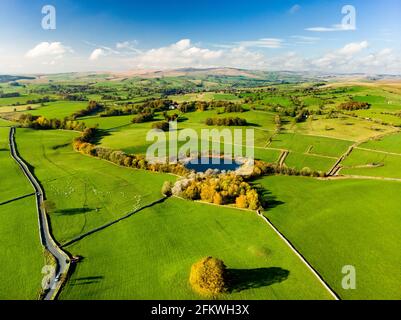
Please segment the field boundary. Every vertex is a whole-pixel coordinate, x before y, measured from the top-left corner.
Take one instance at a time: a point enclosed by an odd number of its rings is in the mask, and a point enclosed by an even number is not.
[[[59,247],[63,248],[69,246],[95,233],[103,230],[117,223],[127,219],[136,214],[146,209],[154,206],[154,205],[162,203],[168,199],[168,197],[163,197],[137,209],[117,219],[91,230],[72,239],[66,242]]]
[[[29,194],[28,194],[14,198],[0,203],[0,206],[4,205],[20,200],[30,197],[34,195],[35,195],[35,193],[31,193]]]
[[[320,275],[315,269],[291,243],[270,221],[266,216],[260,213],[257,214],[275,231],[275,232],[286,244],[296,255],[307,267],[314,275],[319,281],[322,285],[330,294],[335,300],[341,300],[341,298],[335,292]]]

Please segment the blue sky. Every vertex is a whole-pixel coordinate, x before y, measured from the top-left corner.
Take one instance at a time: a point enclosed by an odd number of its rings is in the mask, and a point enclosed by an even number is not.
[[[172,1],[64,0],[0,0],[0,73],[42,73],[54,72],[147,69],[165,69],[181,67],[207,67],[211,66],[274,70],[305,70],[347,72],[401,73],[401,0],[359,0],[341,1],[331,0],[289,1],[250,0],[246,1]],[[56,30],[43,30],[41,26],[43,16],[41,12],[43,5],[53,5],[56,10]],[[344,16],[341,11],[344,5],[353,5],[356,13],[356,25],[346,27],[341,23]]]

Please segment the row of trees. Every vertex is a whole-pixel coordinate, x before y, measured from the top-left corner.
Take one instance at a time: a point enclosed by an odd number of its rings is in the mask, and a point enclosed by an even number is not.
[[[369,103],[365,102],[364,102],[351,101],[347,102],[340,104],[338,108],[341,110],[351,111],[360,110],[365,110],[370,108],[371,106]]]
[[[245,126],[248,124],[246,119],[241,118],[237,117],[231,117],[227,118],[207,118],[205,122],[206,125],[211,126]]]
[[[81,117],[83,117],[97,113],[103,110],[104,110],[104,106],[100,104],[95,101],[90,101],[87,107],[87,108],[80,110],[76,112],[71,116],[73,120]]]
[[[125,152],[102,147],[94,144],[95,140],[99,134],[98,129],[94,128],[87,128],[82,132],[81,136],[74,139],[73,144],[74,149],[79,152],[88,155],[112,162],[118,165],[131,168],[147,170],[155,172],[172,173],[178,175],[183,176],[189,173],[189,170],[181,164],[171,164],[167,163],[163,164],[153,164],[146,161],[145,157],[141,155],[126,154]]]
[[[239,112],[243,112],[245,111],[241,105],[233,103],[234,102],[224,101],[190,101],[188,102],[184,102],[180,104],[178,108],[181,112],[186,113],[196,111],[201,111],[201,112],[212,109],[223,109],[225,113]]]
[[[20,97],[21,95],[21,94],[17,92],[13,92],[7,93],[0,92],[0,98],[9,98]]]
[[[85,123],[73,120],[66,118],[62,120],[58,119],[48,119],[42,116],[34,116],[30,114],[22,114],[18,120],[22,127],[26,128],[30,128],[38,130],[62,129],[67,130],[84,131],[86,127]]]
[[[275,163],[268,163],[259,160],[255,160],[253,172],[250,178],[256,178],[267,175],[276,175],[276,174],[292,176],[318,177],[325,177],[328,175],[324,172],[320,171],[316,171],[306,167],[300,170],[295,168],[291,168],[286,166],[281,166]]]

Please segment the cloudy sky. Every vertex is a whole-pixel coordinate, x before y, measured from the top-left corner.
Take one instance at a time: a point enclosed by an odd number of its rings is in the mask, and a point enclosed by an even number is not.
[[[80,71],[120,71],[136,69],[167,69],[185,67],[231,67],[270,70],[353,72],[378,73],[401,73],[401,0],[352,0],[348,1],[326,0],[293,1],[281,0],[253,0],[241,1],[214,0],[192,1],[172,0],[168,1],[70,0],[0,0],[0,73],[50,73]],[[51,5],[56,9],[55,20],[47,20],[41,9],[47,5]],[[47,30],[42,27],[43,17],[48,27],[54,21],[56,30]]]

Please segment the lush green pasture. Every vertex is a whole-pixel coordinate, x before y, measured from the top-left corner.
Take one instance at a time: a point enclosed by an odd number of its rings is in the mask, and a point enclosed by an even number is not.
[[[397,155],[387,154],[380,152],[370,151],[358,149],[355,149],[351,154],[342,164],[344,167],[341,171],[342,174],[358,175],[367,176],[381,177],[394,178],[401,178],[401,155]]]
[[[332,168],[336,161],[336,159],[334,159],[305,154],[290,152],[285,161],[285,163],[288,167],[293,168],[300,170],[304,168],[308,168],[317,171],[327,172]]]
[[[43,250],[40,243],[35,197],[31,197],[7,204],[0,207],[0,251],[2,255],[0,262],[1,273],[0,274],[0,300],[33,300],[39,297],[43,275],[41,271],[45,263],[43,254]],[[15,177],[14,181],[22,184],[23,182]]]
[[[51,119],[55,118],[60,119],[70,116],[75,112],[84,109],[88,106],[88,102],[80,102],[60,101],[55,102],[47,103],[46,104],[35,109],[30,111],[24,111],[24,113],[29,113],[36,116],[42,116]]]
[[[8,142],[8,139],[10,128],[0,127],[0,171],[1,175],[0,192],[0,203],[25,195],[32,193],[33,189],[19,167],[11,157],[10,154]]]
[[[216,110],[211,111],[186,113],[184,116],[184,120],[178,123],[178,129],[194,129],[200,139],[202,129],[254,129],[255,139],[255,147],[261,148],[266,146],[269,138],[273,135],[274,115],[269,113],[252,111],[241,113],[235,113],[223,115],[218,115]],[[152,127],[152,123],[131,124],[132,116],[123,116],[119,117],[102,118],[98,117],[90,117],[80,119],[88,125],[94,125],[99,124],[99,127],[108,131],[108,135],[103,138],[102,145],[111,148],[124,150],[124,151],[137,154],[144,154],[149,146],[152,142],[146,140],[146,136]],[[206,119],[210,117],[223,118],[228,116],[233,117],[239,117],[247,119],[250,125],[247,127],[209,127],[205,125]],[[160,115],[154,120],[159,121],[163,119]],[[243,144],[245,140],[245,133],[243,133]],[[185,144],[182,141],[180,145]]]
[[[85,117],[79,119],[79,121],[81,121],[85,123],[88,127],[93,126],[97,126],[101,129],[119,132],[121,128],[128,127],[132,122],[132,118],[133,120],[134,116],[130,115],[126,116],[106,117],[95,116]],[[148,127],[150,128],[150,124],[148,123]]]
[[[0,127],[9,127],[15,124],[16,123],[0,118]]]
[[[263,300],[290,299],[331,299],[327,292],[312,274],[273,231],[255,213],[190,202],[174,198],[148,209],[112,227],[90,236],[67,248],[71,253],[83,255],[84,259],[77,267],[61,295],[61,299],[194,299],[204,298],[192,292],[188,282],[191,265],[202,257],[213,256],[221,259],[240,276],[236,292],[220,297],[228,299],[259,299]]]
[[[172,176],[153,173],[120,167],[104,161],[79,154],[72,149],[71,142],[78,133],[63,131],[35,131],[27,129],[18,129],[16,137],[21,156],[33,166],[35,174],[42,184],[46,192],[47,199],[55,203],[56,209],[50,214],[53,233],[58,241],[63,242],[92,229],[122,216],[161,197],[161,187],[164,181],[176,179]]]
[[[400,153],[401,155],[401,133],[396,133],[398,134],[391,135],[375,140],[371,140],[367,142],[360,145],[361,148],[363,148],[381,151],[385,152],[396,153]]]
[[[401,227],[401,205],[399,199],[401,184],[397,182],[362,180],[347,180],[325,181],[307,178],[278,176],[265,178],[259,181],[269,191],[268,198],[274,200],[266,213],[267,217],[275,224],[317,270],[343,299],[400,299],[401,294],[399,265],[401,265],[401,235],[399,231]],[[356,269],[357,290],[343,290],[341,284],[343,275],[342,268],[346,265],[353,265]]]
[[[23,94],[19,97],[4,98],[0,98],[0,107],[2,106],[6,106],[19,103],[20,104],[26,104],[27,101],[37,99],[41,97],[40,95],[36,94]]]
[[[303,123],[298,124],[290,129],[298,133],[319,136],[326,136],[335,139],[340,139],[352,141],[360,141],[375,137],[386,133],[395,132],[394,128],[378,124],[371,121],[348,117],[333,119],[326,119],[323,117],[316,117],[316,120],[311,121],[309,120]]]
[[[284,133],[275,136],[272,142],[269,146],[274,148],[285,149],[299,153],[309,153],[321,155],[326,156],[337,157],[346,152],[347,149],[352,145],[351,141],[342,140],[316,136],[305,135],[293,133]]]
[[[31,196],[24,199],[14,201],[0,206],[0,250],[2,257],[0,260],[0,299],[37,299],[40,290],[42,276],[41,271],[44,264],[43,252],[40,244],[37,213],[36,208],[35,198]],[[9,128],[0,128],[0,203],[9,200],[32,193],[33,189],[15,162],[11,157],[8,147],[8,138]]]

